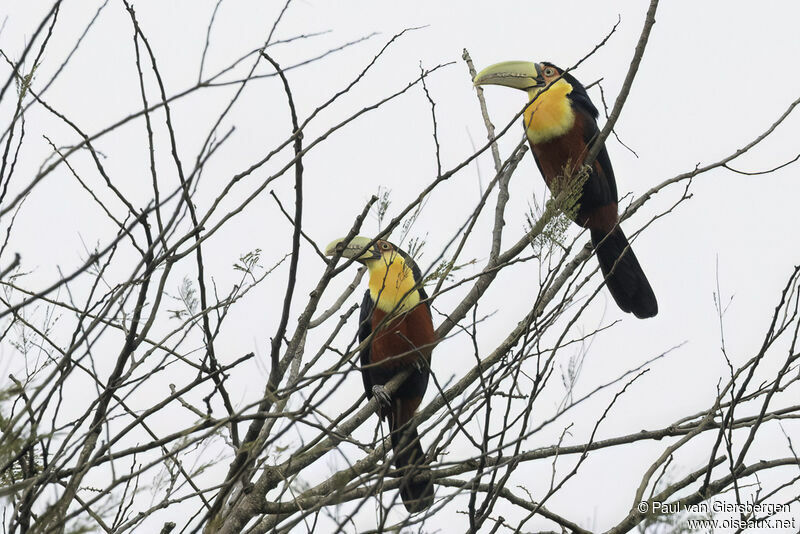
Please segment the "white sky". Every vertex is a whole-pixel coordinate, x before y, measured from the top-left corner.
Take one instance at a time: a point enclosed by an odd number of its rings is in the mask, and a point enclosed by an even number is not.
[[[687,343],[659,363],[621,398],[597,438],[661,427],[706,407],[726,372],[713,296],[718,281],[724,300],[733,299],[725,317],[726,346],[734,363],[744,363],[757,349],[781,290],[800,255],[797,244],[797,163],[765,176],[744,176],[720,170],[699,176],[691,186],[692,198],[649,227],[635,242],[635,251],[659,299],[659,316],[645,322],[621,313],[604,291],[581,319],[580,333],[621,318],[622,322],[594,339],[579,388],[585,392],[679,343]],[[585,85],[601,78],[608,106],[613,105],[641,29],[647,2],[316,2],[299,0],[290,6],[275,38],[327,30],[330,34],[270,49],[274,59],[286,66],[376,31],[381,35],[288,74],[301,119],[354,78],[393,34],[407,27],[426,26],[399,39],[360,84],[317,119],[305,134],[308,141],[357,110],[403,87],[424,68],[453,61],[426,82],[436,105],[443,166],[447,170],[470,155],[487,137],[461,51],[468,47],[477,68],[508,59],[548,60],[566,68],[588,53],[622,17],[610,41],[574,73]],[[615,131],[639,158],[611,138],[607,143],[621,194],[639,195],[664,179],[722,158],[761,134],[800,94],[798,19],[800,7],[796,2],[662,2],[642,65]],[[377,187],[392,189],[391,217],[436,176],[430,109],[420,86],[334,135],[305,158],[305,232],[321,245],[346,234],[354,217]],[[91,134],[141,107],[130,21],[121,1],[111,0],[66,70],[44,97],[46,101]],[[82,242],[91,247],[112,237],[115,229],[63,166],[36,188],[20,213],[2,267],[19,251],[24,270],[33,270],[30,286],[43,285],[76,268],[86,256]],[[640,476],[667,444],[656,442],[592,454],[578,475],[547,506],[593,529],[607,528],[629,508]],[[253,81],[221,129],[237,126],[233,136],[205,172],[196,202],[201,213],[232,176],[259,159],[290,132],[290,122],[278,79]],[[169,96],[196,83],[206,29],[215,1],[134,2],[139,22],[154,49]],[[206,246],[207,269],[225,290],[239,277],[230,267],[246,250],[263,249],[263,265],[271,266],[290,250],[290,226],[266,193]],[[285,267],[240,303],[217,341],[223,362],[253,350],[263,359],[275,329],[283,295]],[[283,3],[232,1],[222,3],[212,32],[205,73],[213,73],[260,44]],[[474,164],[435,191],[411,233],[428,239],[421,265],[426,268],[472,210],[480,191]],[[140,119],[95,143],[111,179],[142,208],[152,197],[144,122]],[[478,311],[495,314],[482,326],[481,349],[490,351],[528,310],[536,288],[536,266],[528,262],[502,272]],[[181,156],[191,164],[214,119],[235,90],[228,87],[199,92],[172,107]],[[59,146],[75,143],[78,136],[39,107],[27,117],[28,143],[11,189],[14,196],[35,173],[49,152],[43,133]],[[35,74],[34,91],[49,79],[101,2],[65,2],[52,42]],[[14,0],[1,5],[0,49],[15,59],[51,3]],[[732,164],[745,171],[771,169],[800,153],[800,118],[792,115],[765,143]],[[548,194],[529,153],[512,180],[505,244],[513,243],[523,232],[524,214],[535,195],[541,201]],[[433,367],[442,382],[472,365],[469,340],[455,338],[435,349]],[[485,95],[495,125],[504,126],[525,102],[523,93],[490,86]],[[671,187],[661,193],[623,225],[629,234],[680,198],[683,187]],[[304,246],[295,314],[325,266]],[[612,393],[573,415],[576,426],[568,443],[582,443]],[[251,369],[231,378],[240,403],[254,400],[263,387],[263,375]],[[550,463],[522,465],[514,475],[534,492],[546,488]],[[463,257],[485,262],[491,222],[486,214]],[[706,462],[706,448],[676,457],[676,479]],[[787,456],[784,438],[772,428],[758,450],[765,457]],[[177,184],[163,129],[159,124],[159,166],[167,183]],[[452,510],[435,518],[442,532],[466,530],[466,517]],[[92,186],[106,194],[87,154],[74,158]],[[287,207],[294,197],[289,173],[271,186]],[[528,449],[551,445],[564,425],[529,438]],[[271,164],[241,186],[240,199],[279,166]],[[192,262],[183,263],[167,289],[174,294],[183,277],[193,275]],[[506,158],[523,133],[514,128],[499,144]],[[494,173],[488,152],[478,162],[484,185]],[[149,101],[158,99],[154,78],[147,72]],[[455,294],[436,303],[440,311],[453,308]],[[360,232],[367,236],[379,228],[372,217]],[[351,281],[349,271],[335,283],[335,291]],[[552,524],[534,519],[530,528],[552,528]],[[543,408],[558,401],[557,393],[542,399]],[[358,524],[367,529],[374,520],[369,512]],[[0,106],[7,125],[11,99]],[[785,428],[800,442],[797,424]],[[369,421],[360,436],[371,434],[375,421]],[[599,90],[589,92],[600,108]],[[318,466],[320,477],[334,464]],[[4,361],[14,353],[3,346]],[[336,299],[333,290],[322,307]],[[152,395],[167,394],[156,385]]]

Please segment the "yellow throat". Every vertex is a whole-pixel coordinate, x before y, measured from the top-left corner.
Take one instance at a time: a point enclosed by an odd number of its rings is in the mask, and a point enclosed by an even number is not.
[[[533,103],[524,111],[524,121],[527,136],[530,142],[534,144],[542,143],[565,134],[574,125],[575,115],[567,95],[572,91],[572,86],[562,78],[550,85],[546,90],[538,88],[529,90],[528,94],[530,100],[539,95]]]
[[[369,272],[369,290],[373,301],[377,303],[377,307],[387,313],[394,311],[398,313],[408,311],[414,308],[420,301],[419,292],[413,289],[416,284],[411,268],[405,264],[403,257],[395,252],[384,253],[381,258],[366,262]]]

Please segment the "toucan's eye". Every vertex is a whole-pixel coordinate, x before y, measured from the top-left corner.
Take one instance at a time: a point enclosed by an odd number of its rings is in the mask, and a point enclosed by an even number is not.
[[[380,245],[379,245],[382,250],[388,250],[391,248],[389,244],[385,242],[380,242]]]
[[[554,68],[550,67],[546,67],[543,72],[545,76],[550,77],[555,76],[556,74],[556,72]]]

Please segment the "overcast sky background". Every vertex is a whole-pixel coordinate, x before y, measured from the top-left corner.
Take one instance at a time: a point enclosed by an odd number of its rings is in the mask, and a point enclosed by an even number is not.
[[[744,176],[720,169],[700,176],[691,185],[692,198],[642,232],[633,246],[659,300],[659,316],[645,322],[620,312],[604,290],[582,317],[579,332],[622,320],[593,340],[580,385],[584,393],[674,346],[686,343],[658,363],[621,398],[598,438],[665,426],[708,405],[728,367],[720,351],[720,328],[713,297],[718,282],[724,302],[732,299],[724,319],[726,343],[734,365],[755,354],[790,271],[800,260],[797,236],[798,164],[761,176]],[[466,46],[478,69],[502,60],[548,60],[567,68],[593,49],[621,17],[621,23],[609,42],[573,73],[584,85],[601,79],[607,103],[612,106],[628,68],[647,8],[646,2],[393,2],[296,0],[276,30],[275,39],[328,30],[328,34],[269,49],[280,65],[289,65],[377,31],[379,35],[288,74],[301,120],[357,75],[392,35],[406,28],[425,26],[398,39],[360,84],[312,123],[304,137],[311,140],[341,119],[403,87],[424,69],[454,61],[426,81],[436,107],[443,167],[450,170],[486,141],[485,129],[461,52]],[[615,131],[638,157],[610,137],[607,144],[621,193],[636,196],[665,179],[727,156],[766,130],[800,94],[798,19],[800,7],[796,2],[663,2],[638,74]],[[382,187],[392,190],[391,218],[436,177],[430,106],[420,86],[376,111],[363,116],[312,151],[305,160],[305,232],[321,245],[345,234],[368,198]],[[65,71],[44,96],[47,102],[91,134],[141,108],[130,21],[121,1],[111,0]],[[3,266],[19,251],[32,286],[42,285],[79,266],[88,248],[112,238],[116,230],[63,166],[35,189],[18,216]],[[607,528],[629,508],[641,475],[667,444],[657,442],[592,454],[580,473],[547,506],[595,529]],[[252,82],[223,127],[236,125],[235,133],[206,170],[196,202],[201,213],[234,173],[249,167],[291,132],[280,80],[273,77]],[[139,22],[154,50],[169,96],[195,84],[214,1],[134,2]],[[291,227],[266,193],[208,244],[207,267],[221,288],[239,279],[231,266],[242,253],[262,248],[264,266],[273,265],[290,250]],[[425,269],[464,222],[493,173],[489,152],[434,192],[410,234],[428,240],[420,263]],[[215,73],[246,52],[261,46],[283,3],[223,1],[213,27],[204,73]],[[286,269],[247,296],[219,338],[223,363],[252,350],[263,359],[278,320]],[[152,198],[144,123],[141,119],[95,142],[110,177],[141,208]],[[481,349],[490,351],[530,308],[538,283],[536,266],[529,262],[503,271],[479,307],[484,314],[499,310],[481,326]],[[231,86],[205,90],[173,105],[173,115],[181,156],[192,162],[215,118],[236,90]],[[51,152],[42,132],[58,146],[74,144],[79,138],[56,118],[37,106],[27,119],[29,137],[12,191],[15,196]],[[34,91],[54,73],[101,2],[66,2],[33,84]],[[7,0],[1,7],[0,49],[16,59],[51,3]],[[766,142],[731,165],[745,171],[766,170],[793,159],[800,151],[800,116],[791,116]],[[505,245],[524,233],[524,215],[536,196],[540,203],[549,196],[529,153],[512,179]],[[469,340],[455,337],[434,351],[433,369],[442,382],[472,365]],[[525,103],[523,92],[489,86],[485,96],[495,125],[504,126]],[[682,185],[662,191],[623,225],[629,235],[681,197]],[[477,259],[477,273],[487,258],[492,208],[485,214],[463,257]],[[567,443],[582,443],[612,393],[575,414],[576,426]],[[325,266],[304,246],[297,295],[306,296]],[[547,488],[550,462],[519,466],[516,480],[534,490]],[[253,401],[262,390],[264,376],[252,371],[233,377],[239,402]],[[769,458],[788,455],[784,437],[775,429],[766,430],[759,451]],[[676,478],[708,461],[706,449],[676,457]],[[564,428],[559,426],[529,439],[529,449],[551,445]],[[102,183],[86,154],[74,161],[98,191]],[[270,186],[288,207],[293,197],[290,175]],[[239,189],[240,199],[276,168],[277,163],[259,171]],[[499,143],[505,159],[522,136],[517,125]],[[467,518],[454,512],[437,517],[444,532],[455,523],[463,531]],[[174,171],[161,127],[159,165],[166,175]],[[354,274],[340,276],[325,303],[329,305]],[[457,293],[437,301],[437,308],[447,312],[457,301]],[[3,366],[14,369],[13,349],[2,347]],[[152,74],[147,73],[150,102],[158,99]],[[377,233],[377,221],[370,217],[361,234]],[[174,273],[173,292],[192,269]],[[0,111],[7,122],[13,102],[7,98]],[[800,442],[797,424],[784,427]],[[245,74],[249,60],[226,80]],[[358,525],[367,529],[373,520],[368,513]],[[531,527],[552,528],[546,521],[533,521]],[[333,459],[318,472],[323,476],[337,461]],[[290,331],[302,304],[296,301]],[[596,86],[589,95],[601,107]]]

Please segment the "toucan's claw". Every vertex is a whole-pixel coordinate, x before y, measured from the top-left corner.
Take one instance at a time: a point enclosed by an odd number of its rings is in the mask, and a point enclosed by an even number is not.
[[[383,385],[373,385],[372,390],[373,396],[378,399],[379,404],[387,407],[391,406],[391,397]]]

